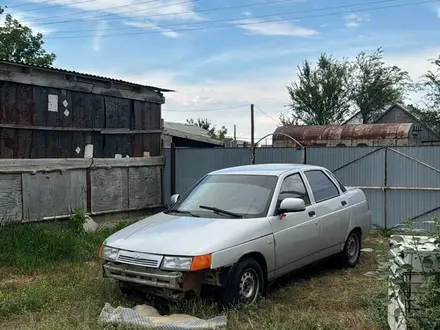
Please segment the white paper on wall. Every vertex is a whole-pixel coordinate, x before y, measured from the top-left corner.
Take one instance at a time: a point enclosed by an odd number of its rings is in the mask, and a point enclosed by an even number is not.
[[[51,112],[58,112],[58,95],[54,95],[50,94],[48,96],[48,111]]]

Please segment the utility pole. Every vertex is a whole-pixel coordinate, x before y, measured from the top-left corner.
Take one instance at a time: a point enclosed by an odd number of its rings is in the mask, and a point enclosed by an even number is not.
[[[236,125],[234,125],[234,147],[237,147],[236,130]]]
[[[254,132],[255,127],[254,126],[254,104],[251,104],[251,147],[252,151],[251,156],[251,164],[255,164],[255,157]]]

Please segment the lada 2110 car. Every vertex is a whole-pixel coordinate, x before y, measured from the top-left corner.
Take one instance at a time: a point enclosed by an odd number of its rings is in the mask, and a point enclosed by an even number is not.
[[[268,283],[303,266],[336,254],[349,267],[354,267],[359,261],[362,240],[368,233],[371,227],[371,214],[365,194],[359,188],[347,188],[327,169],[319,166],[290,164],[266,164],[234,167],[215,171],[205,176],[182,196],[176,195],[171,196],[171,205],[167,210],[137,222],[113,234],[105,240],[99,252],[102,259],[104,276],[118,281],[122,290],[139,290],[171,298],[178,298],[190,291],[197,293],[205,286],[217,287],[225,303],[253,303],[259,295],[265,293]]]

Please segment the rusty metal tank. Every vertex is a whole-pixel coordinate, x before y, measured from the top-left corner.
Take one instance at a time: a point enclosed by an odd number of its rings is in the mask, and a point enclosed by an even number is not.
[[[273,137],[273,143],[274,147],[296,147],[297,145],[294,140],[296,140],[304,146],[325,146],[329,147],[360,146],[410,146],[417,145],[417,134],[412,123],[393,123],[391,124],[368,124],[346,125],[291,125],[279,127],[275,130]]]

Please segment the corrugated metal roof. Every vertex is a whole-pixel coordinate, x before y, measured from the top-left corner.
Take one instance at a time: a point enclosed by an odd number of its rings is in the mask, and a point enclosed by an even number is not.
[[[70,74],[80,76],[112,82],[117,82],[123,84],[129,85],[131,86],[142,87],[159,92],[175,92],[175,90],[161,88],[153,86],[139,84],[122,80],[85,73],[52,67],[48,67],[36,65],[27,64],[23,62],[18,62],[0,59],[0,63],[25,67],[34,68],[55,72]]]
[[[172,122],[168,122],[164,121],[164,133],[172,136],[176,136],[203,142],[216,145],[224,145],[223,141],[211,138],[206,130],[195,125],[184,123]]]
[[[325,126],[313,125],[291,125],[279,127],[275,130],[273,140],[275,141],[286,140],[290,139],[285,136],[277,134],[275,133],[282,133],[292,137],[301,143],[306,142],[318,141],[341,140],[384,139],[406,139],[408,138],[413,127],[413,124],[405,123],[393,124],[369,124],[347,125],[329,125]]]

